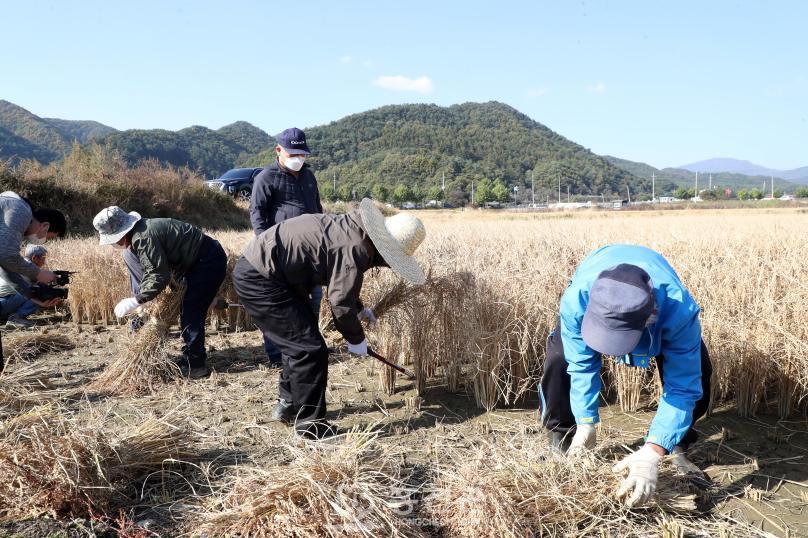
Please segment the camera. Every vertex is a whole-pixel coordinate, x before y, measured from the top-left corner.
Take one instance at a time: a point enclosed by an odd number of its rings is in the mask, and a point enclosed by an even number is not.
[[[54,299],[68,299],[68,290],[65,286],[69,285],[71,276],[77,272],[67,271],[54,271],[57,277],[53,284],[48,285],[38,284],[31,286],[30,291],[32,298],[45,302]]]

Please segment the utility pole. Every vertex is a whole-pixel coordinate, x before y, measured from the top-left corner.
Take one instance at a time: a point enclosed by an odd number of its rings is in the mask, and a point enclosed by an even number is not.
[[[333,183],[334,191],[336,194],[336,174],[334,171],[333,178]]]
[[[712,176],[710,173],[709,178],[708,190],[712,190]]]
[[[474,182],[472,179],[471,188],[471,205],[474,205]]]
[[[631,205],[630,190],[630,188],[628,184],[627,185],[627,190],[628,204]]]
[[[561,201],[561,189],[560,174],[557,170],[558,182],[558,202],[560,205]]]
[[[699,193],[698,192],[698,172],[696,172],[695,185],[695,190],[694,197],[698,197]]]
[[[571,202],[570,201],[570,188],[568,184],[567,186],[567,199],[568,197],[567,203]]]
[[[773,174],[771,177],[771,191],[772,199],[774,199],[774,183]]]
[[[652,173],[652,203],[655,199],[655,173]]]
[[[442,173],[442,191],[445,191],[445,173]]]
[[[532,200],[532,204],[535,208],[535,192],[534,177],[534,173],[535,172],[531,171],[531,182]]]

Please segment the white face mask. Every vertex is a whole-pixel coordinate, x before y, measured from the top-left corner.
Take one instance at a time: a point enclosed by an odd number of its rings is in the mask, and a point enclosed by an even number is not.
[[[294,156],[296,157],[290,157],[285,160],[283,164],[288,169],[295,171],[299,171],[302,167],[305,161],[305,158]]]
[[[46,238],[41,238],[36,234],[29,234],[31,235],[26,235],[25,238],[28,244],[37,245],[41,245],[45,243],[46,242]]]

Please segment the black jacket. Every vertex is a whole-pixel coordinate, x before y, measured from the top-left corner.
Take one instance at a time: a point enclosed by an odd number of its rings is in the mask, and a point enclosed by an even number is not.
[[[251,224],[256,235],[285,220],[305,214],[322,213],[323,211],[316,179],[308,164],[304,164],[303,168],[298,173],[297,177],[282,169],[276,160],[261,171],[255,178],[251,197],[250,214]]]
[[[358,344],[366,338],[358,316],[363,308],[360,298],[364,275],[370,268],[386,266],[384,260],[378,254],[366,231],[358,209],[343,215],[308,215],[281,223],[252,240],[244,253],[244,257],[257,272],[269,279],[282,283],[305,294],[314,286],[326,285],[328,289],[328,301],[331,307],[336,327],[349,343]]]

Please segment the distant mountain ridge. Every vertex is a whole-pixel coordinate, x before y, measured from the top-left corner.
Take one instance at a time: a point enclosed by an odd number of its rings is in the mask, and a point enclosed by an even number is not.
[[[645,163],[636,162],[611,156],[603,157],[613,164],[643,178],[655,176],[657,183],[657,195],[667,191],[664,187],[660,190],[660,182],[667,182],[678,187],[695,188],[696,172],[680,168],[670,168],[658,169]],[[717,173],[699,172],[699,187],[707,187],[711,181],[713,185],[730,188],[734,190],[753,188],[761,188],[765,185],[767,189],[771,189],[770,176],[766,175],[752,176],[736,173],[721,172]],[[775,176],[775,188],[784,190],[792,193],[800,184],[796,182],[791,182]]]
[[[808,166],[790,170],[780,170],[768,168],[751,162],[747,160],[743,160],[731,158],[713,158],[680,166],[678,168],[693,172],[708,173],[719,173],[723,172],[747,175],[748,176],[771,176],[795,182],[808,184]]]

